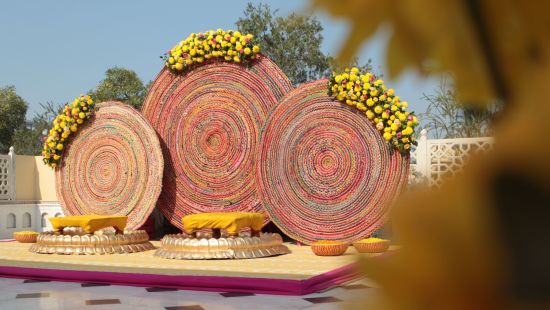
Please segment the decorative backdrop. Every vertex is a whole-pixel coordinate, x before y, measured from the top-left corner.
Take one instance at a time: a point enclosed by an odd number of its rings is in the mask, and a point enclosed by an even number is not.
[[[196,66],[181,74],[175,74],[164,68],[159,74],[152,85],[141,111],[160,135],[165,162],[164,185],[158,205],[163,214],[177,227],[182,228],[181,220],[182,216],[193,213],[224,211],[241,211],[264,212],[258,195],[255,176],[258,162],[260,131],[268,113],[291,88],[291,83],[283,72],[268,58],[260,55],[247,65],[215,61]]]
[[[147,219],[154,207],[161,190],[164,161],[156,133],[140,113],[128,105],[117,102],[104,102],[97,105],[94,115],[83,127],[68,145],[64,152],[60,167],[56,168],[56,191],[65,215],[97,214],[102,215],[128,215],[127,228],[134,229],[140,227]]]
[[[262,132],[260,162],[257,178],[264,206],[272,221],[287,234],[297,240],[307,243],[317,240],[337,240],[354,241],[368,236],[384,224],[389,203],[398,195],[406,183],[409,169],[409,157],[396,150],[392,151],[374,125],[361,111],[342,103],[327,95],[328,80],[324,79],[300,86],[286,95],[268,117]]]

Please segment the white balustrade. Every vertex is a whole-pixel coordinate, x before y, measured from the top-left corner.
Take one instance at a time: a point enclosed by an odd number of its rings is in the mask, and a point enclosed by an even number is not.
[[[9,148],[9,153],[6,155],[0,155],[0,200],[15,200],[15,152],[13,146]]]
[[[411,170],[412,172],[411,179],[417,182],[416,178],[421,178],[425,180],[429,186],[440,186],[446,177],[450,177],[461,170],[462,167],[472,153],[489,151],[495,143],[493,137],[466,138],[446,139],[428,139],[426,130],[424,128],[421,132],[417,147],[411,153]]]

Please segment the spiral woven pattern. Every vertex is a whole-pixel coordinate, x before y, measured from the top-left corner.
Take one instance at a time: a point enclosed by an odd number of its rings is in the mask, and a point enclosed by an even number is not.
[[[276,65],[265,57],[260,57],[248,66],[221,62],[215,62],[195,67],[182,75],[175,75],[165,68],[159,74],[151,87],[142,109],[143,114],[157,131],[163,143],[163,152],[168,163],[165,167],[163,191],[159,200],[159,208],[174,226],[182,228],[181,218],[186,215],[195,213],[229,211],[264,212],[258,197],[255,178],[260,132],[268,112],[291,88],[290,81]]]
[[[269,116],[262,133],[260,163],[257,176],[263,203],[272,221],[287,234],[293,238],[308,244],[316,240],[330,240],[355,241],[369,235],[384,223],[388,204],[398,194],[405,183],[408,175],[409,159],[398,152],[391,153],[385,142],[370,120],[359,111],[328,97],[327,92],[327,80],[320,80],[299,87],[287,94]]]
[[[127,229],[137,229],[145,222],[155,206],[161,189],[164,162],[158,138],[155,132],[140,113],[126,104],[115,102],[105,102],[97,105],[93,118],[78,132],[65,151],[60,167],[56,171],[56,191],[65,215],[113,215],[128,216]]]

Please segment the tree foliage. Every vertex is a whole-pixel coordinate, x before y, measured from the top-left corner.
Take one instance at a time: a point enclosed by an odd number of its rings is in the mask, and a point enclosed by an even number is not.
[[[118,67],[114,67],[107,70],[105,74],[106,75],[105,79],[101,81],[94,90],[90,92],[96,102],[99,102],[111,100],[115,100],[124,102],[138,109],[140,109],[145,97],[147,89],[137,74],[132,70]]]
[[[28,104],[17,94],[14,86],[0,87],[0,153],[7,153],[14,142],[14,134],[17,128],[18,128],[25,124],[25,118],[28,106]]]
[[[420,115],[425,126],[428,127],[435,138],[451,138],[474,137],[481,137],[489,135],[491,131],[491,124],[501,109],[501,105],[494,103],[485,107],[467,106],[458,101],[456,93],[453,87],[448,83],[448,78],[444,76],[441,80],[439,87],[434,94],[424,94],[422,98],[428,102],[428,106],[426,112]]]
[[[41,113],[35,115],[32,120],[21,126],[15,131],[14,138],[14,145],[16,153],[26,155],[40,155],[42,150],[44,134],[48,132],[52,125],[53,119],[61,112],[64,105],[55,104],[51,102],[47,102],[46,104],[40,104],[42,111]]]
[[[337,64],[333,57],[324,54],[321,50],[323,27],[315,17],[304,16],[293,13],[286,17],[276,16],[279,10],[272,10],[267,4],[260,4],[256,7],[249,2],[244,11],[244,16],[237,20],[236,25],[239,31],[252,34],[257,38],[263,54],[267,56],[277,64],[289,78],[294,86],[331,75],[332,71],[343,71],[343,66]],[[370,71],[372,67],[370,62],[360,67],[361,71]],[[350,66],[357,66],[357,59],[354,59]]]

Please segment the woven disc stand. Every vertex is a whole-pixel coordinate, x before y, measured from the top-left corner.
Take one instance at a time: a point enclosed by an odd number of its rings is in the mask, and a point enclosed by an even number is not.
[[[229,211],[264,212],[258,195],[255,177],[258,161],[260,132],[267,114],[291,88],[289,80],[275,64],[265,57],[261,56],[248,65],[220,62],[214,62],[194,67],[182,74],[174,74],[165,68],[159,74],[152,85],[144,104],[142,112],[160,136],[166,161],[162,194],[158,204],[161,211],[175,226],[182,228],[181,218],[186,215],[195,213]]]
[[[263,203],[271,220],[289,236],[307,244],[317,240],[355,241],[371,234],[385,222],[388,204],[397,196],[408,178],[409,158],[397,152],[390,152],[386,143],[371,121],[363,113],[327,96],[327,80],[320,80],[299,87],[286,95],[281,102],[269,115],[262,133],[260,163],[257,178]]]
[[[94,116],[77,134],[66,149],[60,167],[56,169],[56,191],[65,215],[119,215],[128,216],[127,228],[131,230],[139,227],[145,222],[155,206],[161,190],[164,161],[156,133],[140,113],[128,105],[118,102],[104,102],[97,105]]]

